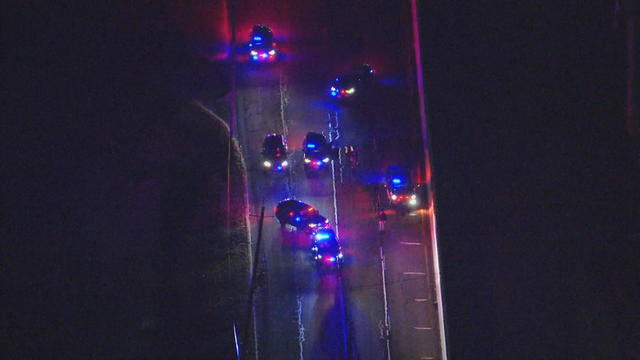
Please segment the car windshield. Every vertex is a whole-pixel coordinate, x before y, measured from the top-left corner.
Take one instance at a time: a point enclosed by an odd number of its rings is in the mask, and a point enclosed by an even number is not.
[[[252,32],[251,35],[251,42],[255,44],[270,43],[272,40],[273,34],[270,29],[263,27],[255,27]]]
[[[313,151],[317,151],[322,149],[327,143],[325,138],[322,134],[316,133],[309,133],[306,138],[305,144],[305,150]]]
[[[274,151],[279,152],[284,149],[283,148],[283,143],[280,137],[278,136],[272,136],[265,138],[264,145],[264,149],[268,149]]]
[[[413,193],[413,187],[409,185],[402,185],[400,186],[395,186],[393,189],[394,193],[398,195],[408,195]]]
[[[326,151],[313,151],[315,152],[310,152],[306,154],[305,153],[305,158],[306,158],[312,161],[320,161],[320,162],[327,157],[327,155]]]
[[[288,200],[284,200],[278,204],[278,208],[282,211],[291,212],[301,212],[310,207],[310,206],[304,203],[294,200],[290,199]]]
[[[355,74],[350,74],[348,75],[342,76],[336,79],[336,80],[335,84],[339,87],[354,87],[359,79],[359,76]]]
[[[335,240],[320,242],[316,243],[316,247],[317,246],[320,253],[337,253],[338,251],[339,245],[338,247],[338,242],[334,239]]]
[[[411,182],[410,181],[411,177],[409,171],[405,168],[395,166],[391,166],[387,171],[386,178],[388,183],[394,186],[401,186]]]

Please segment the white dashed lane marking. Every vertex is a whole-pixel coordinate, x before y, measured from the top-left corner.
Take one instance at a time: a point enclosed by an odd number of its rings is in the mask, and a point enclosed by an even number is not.
[[[405,245],[417,246],[422,245],[421,243],[409,242],[400,242],[400,244]]]

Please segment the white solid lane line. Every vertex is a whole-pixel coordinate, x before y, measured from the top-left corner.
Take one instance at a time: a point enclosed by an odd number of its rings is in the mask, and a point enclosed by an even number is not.
[[[303,360],[304,359],[303,352],[304,347],[303,344],[305,341],[304,331],[304,327],[302,319],[302,298],[299,296],[297,296],[297,303],[298,307],[297,312],[298,332],[299,354],[299,360]]]

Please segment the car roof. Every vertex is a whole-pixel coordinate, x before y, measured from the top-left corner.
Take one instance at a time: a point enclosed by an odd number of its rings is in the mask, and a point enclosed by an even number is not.
[[[320,214],[317,208],[301,201],[293,199],[286,199],[279,202],[276,208],[276,212],[281,211],[292,211],[298,213],[298,212],[305,216],[305,222],[325,222],[326,218]]]
[[[287,206],[291,206],[303,208],[301,207],[307,207],[311,206],[301,201],[293,199],[286,199],[284,200],[283,200],[278,203],[278,207]]]
[[[326,138],[320,133],[312,132],[308,132],[305,138],[305,142],[314,141],[312,142],[326,143]]]
[[[352,72],[364,77],[374,75],[375,71],[371,65],[367,64],[361,64],[356,66],[355,66],[352,71]]]
[[[271,134],[267,134],[264,140],[264,145],[267,146],[283,146],[284,144],[284,138],[281,134],[277,134],[273,133]]]
[[[350,73],[337,77],[335,80],[335,84],[338,85],[344,86],[345,85],[354,84],[361,80],[361,76],[357,73]]]
[[[271,29],[268,25],[264,24],[256,24],[253,26],[253,30],[266,30],[271,31]]]
[[[252,36],[257,36],[255,35],[261,36],[264,38],[260,41],[263,41],[270,42],[273,37],[273,33],[271,29],[268,26],[264,25],[255,25],[252,30],[251,35]],[[257,39],[253,39],[251,40],[255,40]]]
[[[319,253],[320,252],[326,252],[332,250],[336,250],[340,247],[339,243],[335,237],[325,241],[321,241],[315,242],[314,243],[318,248]]]
[[[410,172],[408,168],[404,166],[394,165],[387,167],[387,171],[386,173],[387,177],[400,176],[404,176],[408,178],[410,178]]]

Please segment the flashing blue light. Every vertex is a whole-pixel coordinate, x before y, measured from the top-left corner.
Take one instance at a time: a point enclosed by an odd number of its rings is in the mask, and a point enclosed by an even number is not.
[[[331,96],[335,96],[333,97],[337,96],[337,92],[335,91],[331,91]]]
[[[258,60],[258,56],[256,55],[255,54],[252,58],[254,59],[252,60]]]
[[[262,39],[262,37],[260,36],[255,36],[254,35],[253,40],[257,41],[261,41]]]
[[[316,145],[311,143],[309,143],[308,145],[307,143],[307,148],[314,149],[312,148],[316,148]]]
[[[295,217],[295,221],[298,222],[302,221],[301,220],[301,218],[302,217],[299,216]]]
[[[322,161],[317,161],[317,165],[319,165],[319,166],[323,164]]]
[[[393,178],[392,181],[393,184],[399,184],[401,183],[401,179],[397,178]]]
[[[279,170],[282,170],[282,166],[278,165],[280,166],[277,166],[278,171]]]
[[[315,235],[315,239],[319,241],[321,240],[325,240],[330,238],[330,235],[326,233],[316,233]]]
[[[336,258],[334,257],[330,257],[330,261],[333,262],[337,261],[336,260]]]

